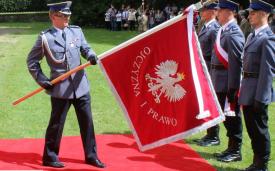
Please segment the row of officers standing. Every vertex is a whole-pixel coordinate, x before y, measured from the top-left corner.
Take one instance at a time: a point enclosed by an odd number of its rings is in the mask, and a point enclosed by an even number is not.
[[[224,125],[227,132],[228,142],[228,146],[226,150],[220,153],[214,154],[218,161],[226,162],[241,161],[242,131],[243,130],[241,112],[240,106],[242,106],[244,119],[248,134],[250,138],[253,151],[253,163],[243,171],[268,171],[268,162],[270,158],[271,147],[270,136],[268,128],[268,105],[275,100],[275,93],[272,86],[273,79],[275,75],[275,36],[268,24],[268,18],[270,14],[274,12],[274,5],[269,2],[261,0],[251,0],[249,8],[249,21],[254,30],[248,37],[246,42],[244,36],[234,17],[235,13],[239,11],[239,4],[233,1],[227,0],[219,0],[219,3],[212,2],[203,4],[203,7],[200,12],[201,16],[205,23],[198,35],[204,58],[207,65],[218,100],[224,112],[226,103],[230,104],[235,115],[229,115],[225,117]],[[201,146],[211,146],[220,144],[219,133],[219,124],[208,129],[206,135],[200,139],[194,141]]]

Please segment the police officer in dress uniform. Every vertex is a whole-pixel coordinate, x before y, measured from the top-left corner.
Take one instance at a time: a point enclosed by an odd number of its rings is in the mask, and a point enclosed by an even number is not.
[[[245,40],[244,36],[235,19],[234,16],[238,11],[239,5],[238,3],[228,0],[219,0],[218,8],[218,14],[217,18],[222,27],[220,29],[217,37],[220,41],[220,47],[227,53],[228,57],[228,64],[226,67],[224,64],[216,53],[212,55],[211,64],[211,76],[212,82],[216,92],[218,99],[222,109],[225,110],[225,104],[227,99],[229,103],[234,104],[234,108],[235,116],[226,116],[224,123],[224,125],[227,131],[228,142],[228,146],[226,150],[222,152],[215,155],[219,161],[226,162],[238,161],[242,160],[241,154],[242,134],[242,124],[240,108],[238,104],[238,96],[237,96],[241,78],[242,62],[241,53],[242,55]]]
[[[79,71],[56,85],[52,85],[50,81],[55,78],[80,65],[81,65],[80,54],[85,58],[90,61],[92,65],[97,65],[97,58],[95,52],[91,49],[86,40],[80,27],[76,26],[68,25],[71,13],[70,9],[71,1],[68,1],[59,3],[49,4],[49,15],[53,27],[41,32],[35,44],[28,55],[27,62],[29,71],[37,83],[44,88],[51,97],[51,115],[48,127],[46,132],[43,159],[43,165],[51,167],[60,168],[65,166],[58,158],[60,143],[67,113],[71,105],[73,105],[75,109],[80,129],[83,146],[85,154],[85,162],[96,167],[102,168],[106,166],[99,160],[97,155],[94,129],[92,120],[91,103],[89,91],[89,85],[86,74],[84,70]],[[40,66],[40,62],[45,55],[45,57],[51,72],[50,79],[45,76]]]
[[[207,2],[203,4],[203,6],[200,12],[202,20],[204,21],[204,24],[198,36],[201,47],[203,54],[205,60],[207,65],[208,70],[210,71],[210,67],[212,52],[216,38],[217,33],[220,27],[220,26],[216,20],[217,12],[217,3],[213,2],[207,3],[209,2]]]
[[[272,85],[275,75],[275,36],[274,34],[268,25],[268,17],[272,12],[273,6],[265,1],[261,0],[252,0],[249,9],[249,20],[255,31],[249,35],[244,49],[243,66],[243,78],[240,91],[239,103],[243,106],[243,110],[246,127],[250,138],[254,155],[252,164],[243,171],[267,171],[268,161],[270,157],[271,145],[268,127],[268,104],[275,101],[275,94]]]
[[[217,33],[220,27],[220,26],[216,20],[217,12],[217,6],[218,4],[214,2],[207,2],[203,4],[203,6],[200,12],[202,20],[204,21],[204,25],[202,27],[201,31],[200,31],[198,36],[201,48],[203,55],[205,61],[209,72],[210,72],[211,57],[213,52],[214,44],[216,39]],[[198,140],[195,140],[199,146],[207,146],[218,145],[220,144],[219,135],[219,126],[217,125],[212,127],[207,130],[207,135],[206,135],[202,138]]]

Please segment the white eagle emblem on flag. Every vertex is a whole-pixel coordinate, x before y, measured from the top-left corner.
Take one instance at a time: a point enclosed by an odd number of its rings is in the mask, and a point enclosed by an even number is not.
[[[149,88],[148,92],[151,92],[154,97],[154,99],[156,103],[160,103],[160,98],[164,93],[164,97],[166,97],[169,102],[174,102],[178,101],[182,99],[186,93],[186,90],[179,84],[178,83],[185,79],[185,75],[182,73],[177,72],[178,68],[178,63],[172,60],[166,60],[165,62],[161,62],[160,64],[155,67],[155,73],[157,76],[157,78],[152,77],[147,73],[145,76],[145,78],[148,83],[148,88]]]

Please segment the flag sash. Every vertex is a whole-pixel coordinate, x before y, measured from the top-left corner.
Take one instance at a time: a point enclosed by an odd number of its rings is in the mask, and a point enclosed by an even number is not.
[[[216,41],[214,45],[214,47],[215,53],[220,62],[224,65],[225,68],[228,68],[228,54],[222,47],[220,43],[222,28],[220,28],[217,34]]]
[[[222,47],[220,43],[222,28],[223,27],[221,27],[218,32],[217,35],[216,41],[214,45],[214,47],[215,53],[220,62],[223,64],[226,69],[228,69],[228,54]],[[235,116],[235,112],[234,111],[235,107],[236,106],[228,102],[228,98],[226,97],[224,108],[224,115],[227,116]]]

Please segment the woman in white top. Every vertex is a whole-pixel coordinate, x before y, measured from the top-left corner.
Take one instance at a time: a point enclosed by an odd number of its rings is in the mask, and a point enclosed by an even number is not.
[[[105,14],[105,21],[106,29],[110,30],[111,29],[110,18],[110,13],[107,11]]]
[[[130,25],[130,29],[131,31],[135,30],[136,18],[135,13],[136,15],[136,10],[132,8],[129,10],[129,14],[128,19]]]

